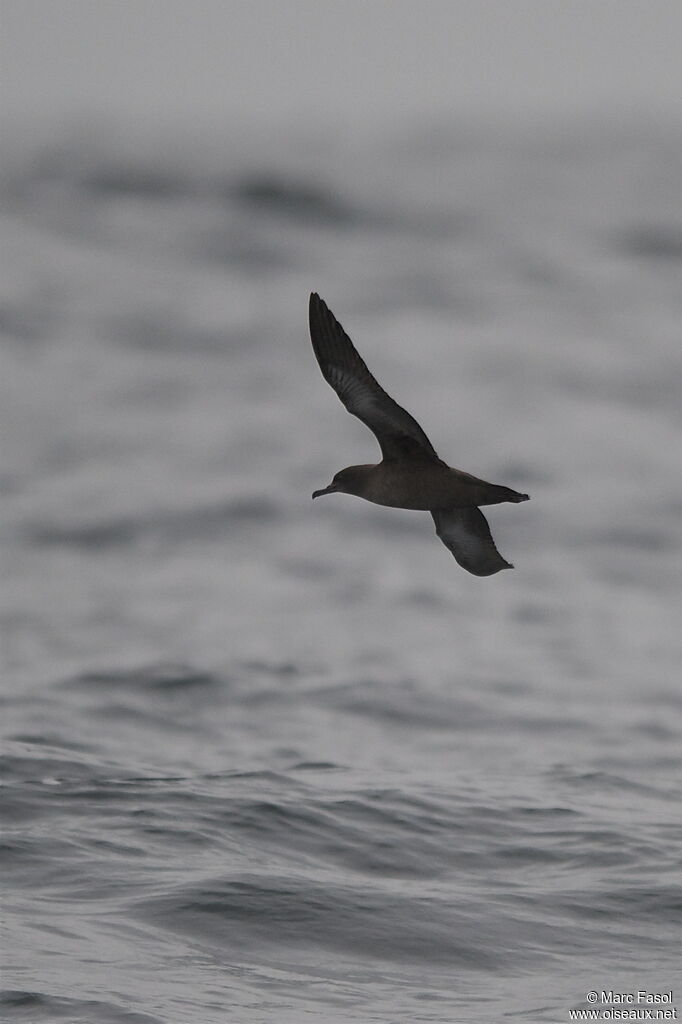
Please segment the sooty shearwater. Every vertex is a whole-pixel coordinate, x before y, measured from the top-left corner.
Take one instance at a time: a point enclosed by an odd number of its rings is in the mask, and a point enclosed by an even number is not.
[[[375,434],[382,452],[382,461],[376,465],[351,466],[336,473],[330,485],[313,493],[312,498],[335,492],[349,493],[384,506],[429,511],[434,519],[437,535],[464,569],[477,576],[488,576],[513,566],[502,557],[495,546],[488,524],[478,506],[508,502],[519,503],[530,497],[505,486],[490,483],[448,466],[439,457],[419,424],[384,391],[372,375],[339,322],[317,293],[310,295],[309,318],[312,345],[323,375],[349,412],[356,416]]]

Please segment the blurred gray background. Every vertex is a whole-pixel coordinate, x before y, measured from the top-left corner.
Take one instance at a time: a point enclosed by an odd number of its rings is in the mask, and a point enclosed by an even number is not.
[[[5,115],[30,119],[40,116],[59,119],[82,113],[237,119],[269,125],[283,118],[328,123],[334,128],[400,127],[414,117],[455,116],[521,117],[606,112],[679,115],[682,80],[679,57],[682,13],[674,0],[578,2],[530,0],[429,0],[424,4],[403,0],[325,2],[260,0],[201,0],[191,5],[178,0],[65,0],[2,0]]]
[[[672,2],[164,2],[3,0],[0,198],[4,262],[0,291],[3,694],[4,876],[9,882],[2,1010],[10,1021],[255,1022],[565,1020],[590,989],[669,991],[679,976],[680,588],[682,305],[682,6]],[[483,580],[465,574],[435,536],[429,515],[375,507],[344,495],[309,500],[342,466],[379,457],[374,438],[343,409],[319,373],[307,333],[309,291],[321,292],[384,387],[419,420],[442,457],[457,467],[532,494],[530,503],[487,510],[497,545],[516,570]]]

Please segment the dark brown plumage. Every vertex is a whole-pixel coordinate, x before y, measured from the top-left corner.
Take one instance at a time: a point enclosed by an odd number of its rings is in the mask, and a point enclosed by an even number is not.
[[[446,465],[440,458],[416,420],[384,391],[369,371],[350,339],[324,302],[316,293],[311,293],[309,309],[310,332],[314,351],[323,375],[349,412],[358,417],[377,437],[383,457],[380,464],[349,467],[338,472],[329,487],[314,492],[313,497],[338,491],[353,494],[380,505],[430,511],[435,522],[437,534],[463,568],[475,575],[487,576],[512,566],[497,551],[486,520],[478,506],[506,502],[528,501],[528,496],[501,485],[492,484]]]

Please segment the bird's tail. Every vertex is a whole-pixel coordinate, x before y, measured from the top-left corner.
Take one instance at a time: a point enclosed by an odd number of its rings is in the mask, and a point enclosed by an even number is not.
[[[517,503],[525,501],[530,500],[530,496],[527,494],[518,492],[511,489],[505,489],[509,491],[509,496],[505,500],[510,502]]]
[[[502,485],[490,485],[486,492],[484,504],[493,504],[506,502],[517,503],[529,500],[529,494],[521,493]]]

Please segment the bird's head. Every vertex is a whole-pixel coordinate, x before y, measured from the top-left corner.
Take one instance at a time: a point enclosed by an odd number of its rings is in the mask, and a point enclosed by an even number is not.
[[[326,488],[313,492],[312,498],[335,492],[346,493],[362,496],[364,492],[368,472],[375,467],[369,465],[353,466],[341,470],[335,474],[332,481]]]

